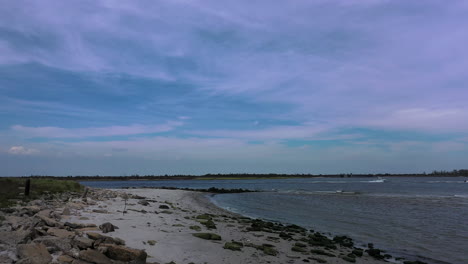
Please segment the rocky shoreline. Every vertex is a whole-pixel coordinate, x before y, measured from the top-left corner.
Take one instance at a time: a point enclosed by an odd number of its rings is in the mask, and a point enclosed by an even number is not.
[[[0,229],[0,263],[42,264],[57,263],[87,264],[130,263],[136,264],[149,263],[295,263],[384,263],[393,258],[371,245],[365,248],[357,247],[351,238],[344,236],[329,237],[321,233],[294,225],[288,225],[243,217],[217,207],[208,201],[202,193],[180,190],[144,189],[112,190],[90,189],[84,198],[79,193],[68,193],[29,202],[28,204],[1,210],[0,215],[2,222]],[[407,261],[404,264],[418,264],[423,262]]]

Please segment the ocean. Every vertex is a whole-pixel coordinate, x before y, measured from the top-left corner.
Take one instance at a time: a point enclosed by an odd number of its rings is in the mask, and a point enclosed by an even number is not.
[[[437,264],[447,263],[454,264],[468,263],[468,184],[463,177],[389,177],[384,179],[378,178],[326,178],[239,180],[185,180],[163,181],[86,181],[81,183],[90,187],[111,188],[152,186],[157,187],[206,188],[214,187],[221,188],[241,188],[259,190],[263,192],[212,195],[208,197],[218,206],[246,216],[300,225],[310,229],[335,235],[349,235],[359,244],[373,243],[376,248],[380,248],[395,256],[408,257],[418,256],[425,262]]]

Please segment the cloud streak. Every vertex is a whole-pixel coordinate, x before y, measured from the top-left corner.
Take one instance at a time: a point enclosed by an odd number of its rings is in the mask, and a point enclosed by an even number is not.
[[[183,124],[182,122],[176,121],[172,121],[159,125],[145,125],[135,124],[127,126],[92,127],[84,128],[73,128],[75,129],[56,127],[30,127],[19,125],[12,126],[12,131],[26,137],[58,138],[75,138],[98,137],[125,136],[131,135],[148,134],[166,132],[170,131]]]

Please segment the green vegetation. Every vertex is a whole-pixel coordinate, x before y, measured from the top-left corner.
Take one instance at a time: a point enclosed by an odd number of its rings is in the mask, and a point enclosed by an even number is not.
[[[235,251],[241,251],[241,248],[243,248],[243,243],[235,241],[231,241],[233,242],[226,242],[224,246],[222,247],[225,249],[227,249]]]
[[[193,236],[204,239],[209,240],[221,240],[221,236],[218,235],[213,233],[195,233],[191,235],[193,235]]]
[[[196,231],[201,231],[201,227],[196,225],[192,225],[194,226],[190,226],[189,228]]]
[[[84,186],[80,185],[78,182],[70,180],[40,179],[31,179],[30,192],[30,196],[24,196],[24,189],[27,178],[0,178],[0,208],[8,207],[14,205],[16,201],[26,201],[36,199],[40,196],[46,194],[54,194],[61,193],[69,191],[74,192],[81,192],[84,190]]]

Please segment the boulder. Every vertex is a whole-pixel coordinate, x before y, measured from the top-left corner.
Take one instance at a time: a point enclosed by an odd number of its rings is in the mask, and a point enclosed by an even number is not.
[[[71,232],[64,229],[54,228],[49,228],[47,231],[48,234],[54,236],[61,238],[71,238],[76,234],[73,232]]]
[[[55,220],[47,216],[41,215],[39,213],[35,215],[37,216],[36,217],[43,221],[47,226],[53,227],[60,226],[60,224]]]
[[[103,254],[96,250],[92,249],[88,249],[86,250],[80,251],[79,258],[86,261],[93,263],[100,264],[112,264],[112,261],[107,257]]]
[[[19,210],[19,215],[23,215],[25,214],[29,216],[32,216],[40,211],[42,209],[38,206],[26,206],[24,207],[18,208]]]
[[[32,241],[34,242],[44,244],[46,247],[51,248],[55,251],[61,251],[65,252],[71,250],[70,239],[66,238],[61,238],[53,236],[42,236],[44,237],[39,237]]]
[[[169,209],[171,208],[167,205],[160,205],[159,208],[162,209]]]
[[[58,263],[63,264],[67,264],[72,263],[75,259],[67,255],[62,255],[57,258]]]
[[[101,232],[105,233],[116,231],[114,230],[119,228],[115,226],[109,222],[106,222],[99,226],[99,228],[103,231]]]
[[[114,260],[117,260],[127,262],[133,264],[144,264],[146,263],[147,253],[143,250],[134,249],[123,246],[117,245],[106,245],[107,249],[106,255],[110,258]]]
[[[33,244],[21,244],[17,246],[17,254],[19,258],[23,260],[23,263],[38,264],[48,264],[52,261],[52,257],[48,251],[45,245],[32,243]]]
[[[88,232],[87,234],[90,239],[95,240],[94,245],[97,246],[102,243],[107,244],[125,245],[125,241],[119,238],[115,238],[103,235],[98,233],[92,232]]]
[[[91,248],[93,246],[94,240],[84,237],[76,237],[72,242],[73,245],[76,246],[81,249]]]

